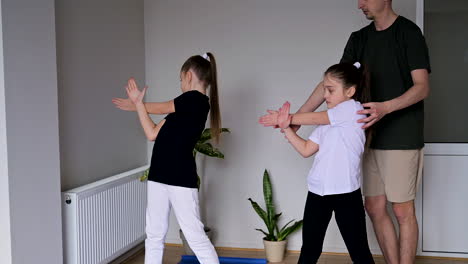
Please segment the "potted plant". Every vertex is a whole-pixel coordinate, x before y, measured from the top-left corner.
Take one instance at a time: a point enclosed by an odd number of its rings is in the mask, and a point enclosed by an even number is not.
[[[194,148],[193,153],[194,158],[196,158],[197,153],[200,153],[210,157],[221,158],[219,159],[224,159],[224,154],[220,150],[216,148],[209,142],[212,138],[211,129],[206,127],[202,133]],[[178,230],[183,244],[184,250],[187,255],[194,255],[193,251],[190,248],[181,230]],[[149,169],[144,172],[144,173],[140,178],[141,181],[145,181],[148,177]],[[205,231],[208,237],[211,239],[211,229],[205,226]],[[200,191],[201,183],[201,178],[198,174],[198,188]],[[222,128],[221,133],[230,132],[229,128]]]
[[[265,236],[263,239],[267,260],[270,262],[281,262],[284,257],[284,253],[286,248],[288,235],[302,228],[303,220],[297,221],[290,225],[294,220],[294,219],[285,224],[280,230],[278,227],[278,221],[282,213],[276,214],[271,183],[269,173],[265,169],[263,177],[263,191],[266,209],[261,208],[258,204],[250,198],[248,198],[252,206],[255,211],[265,223],[267,230],[257,229],[255,230],[262,232]]]

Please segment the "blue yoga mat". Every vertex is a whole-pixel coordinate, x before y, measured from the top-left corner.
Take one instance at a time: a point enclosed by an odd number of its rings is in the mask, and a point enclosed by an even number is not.
[[[220,263],[221,264],[267,264],[267,260],[265,259],[251,258],[243,258],[223,257],[219,257]],[[183,255],[181,260],[178,264],[199,264],[198,260],[197,260],[196,256],[193,256]]]

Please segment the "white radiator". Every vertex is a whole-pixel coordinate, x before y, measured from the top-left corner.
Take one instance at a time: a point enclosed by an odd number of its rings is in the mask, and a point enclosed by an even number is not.
[[[87,264],[108,263],[145,240],[145,230],[146,188],[146,182],[140,182],[139,178],[149,166],[145,166],[80,187],[62,193],[63,234],[64,252],[64,264]]]

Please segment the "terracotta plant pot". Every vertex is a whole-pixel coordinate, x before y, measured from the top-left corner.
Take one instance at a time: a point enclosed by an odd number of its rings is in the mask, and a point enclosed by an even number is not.
[[[266,254],[266,257],[269,262],[279,262],[283,261],[286,248],[287,242],[286,240],[280,241],[271,241],[263,240],[264,245]]]

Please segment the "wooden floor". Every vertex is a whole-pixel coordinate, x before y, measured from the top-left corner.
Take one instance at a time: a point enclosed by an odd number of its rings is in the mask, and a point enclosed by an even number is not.
[[[250,250],[217,249],[218,254],[219,256],[228,257],[265,258],[264,251]],[[180,260],[182,254],[183,256],[183,248],[180,246],[166,246],[164,257],[163,264],[177,264]],[[318,264],[353,264],[348,255],[339,255],[323,254],[319,260]],[[431,258],[419,258],[419,256],[414,264],[468,264],[468,260],[437,259]],[[144,251],[142,250],[135,255],[123,263],[127,264],[144,264]],[[287,253],[285,259],[281,264],[297,264],[298,257],[298,253]],[[375,257],[374,259],[376,264],[386,264],[382,257]]]

